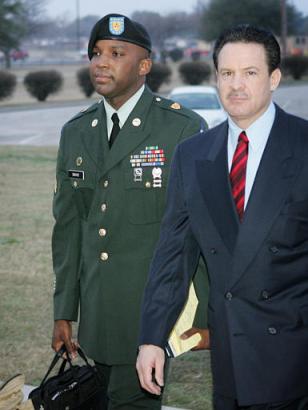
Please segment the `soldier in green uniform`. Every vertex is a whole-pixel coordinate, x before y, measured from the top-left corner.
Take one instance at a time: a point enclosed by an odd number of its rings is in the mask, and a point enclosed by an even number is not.
[[[92,30],[88,49],[91,78],[97,92],[103,96],[102,100],[76,115],[63,128],[58,154],[57,169],[57,185],[55,191],[53,208],[55,220],[52,242],[53,262],[56,279],[54,298],[54,329],[52,346],[57,351],[64,342],[73,357],[76,350],[76,344],[72,339],[71,321],[79,321],[78,341],[90,358],[94,359],[104,380],[108,401],[104,408],[111,410],[161,409],[161,399],[150,395],[140,388],[135,366],[141,301],[153,250],[157,240],[165,203],[165,194],[172,155],[177,142],[206,128],[199,116],[176,103],[153,94],[145,85],[145,79],[151,68],[151,40],[144,27],[122,15],[110,14],[98,21]],[[196,276],[196,292],[199,299],[199,314],[190,333],[199,332],[204,336],[199,346],[207,344],[207,331],[199,328],[206,328],[206,271],[201,269]]]

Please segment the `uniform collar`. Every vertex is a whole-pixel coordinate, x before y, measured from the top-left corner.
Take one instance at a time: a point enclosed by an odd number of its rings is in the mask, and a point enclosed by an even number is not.
[[[120,107],[119,110],[115,110],[106,100],[104,97],[103,99],[106,112],[106,117],[107,125],[108,135],[109,137],[113,126],[113,124],[111,118],[114,113],[117,113],[119,118],[119,124],[120,128],[122,128],[130,114],[132,112],[144,91],[146,85],[142,85],[135,94]]]

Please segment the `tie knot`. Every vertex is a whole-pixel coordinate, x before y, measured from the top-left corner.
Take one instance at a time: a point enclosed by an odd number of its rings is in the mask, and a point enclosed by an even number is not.
[[[117,113],[114,113],[111,118],[114,124],[117,125],[119,124],[119,118]]]
[[[247,144],[249,143],[249,141],[245,131],[242,131],[239,136],[238,141],[239,142],[241,141]]]

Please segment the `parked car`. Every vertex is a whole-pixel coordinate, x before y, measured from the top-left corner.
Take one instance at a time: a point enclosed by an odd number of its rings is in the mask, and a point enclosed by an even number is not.
[[[19,60],[23,60],[29,57],[29,55],[28,51],[20,49],[18,50],[12,50],[10,53],[10,57],[15,61]]]
[[[209,128],[213,127],[224,121],[227,117],[227,116],[220,102],[217,92],[215,88],[210,86],[184,86],[180,87],[177,87],[173,89],[169,96],[169,98],[192,110],[196,112],[204,118],[208,124]]]

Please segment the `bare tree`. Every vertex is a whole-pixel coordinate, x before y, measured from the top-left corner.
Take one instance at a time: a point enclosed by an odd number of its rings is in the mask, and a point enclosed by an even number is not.
[[[44,0],[0,0],[0,49],[4,54],[6,67],[9,68],[11,64],[10,53],[13,49],[18,49],[24,37],[38,28],[40,23],[40,18],[42,17],[44,8]]]

